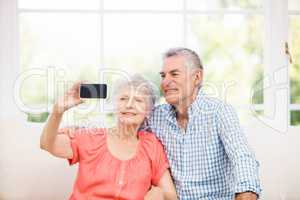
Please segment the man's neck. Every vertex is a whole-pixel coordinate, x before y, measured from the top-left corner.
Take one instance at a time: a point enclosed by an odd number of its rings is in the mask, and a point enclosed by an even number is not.
[[[176,108],[176,118],[179,119],[188,119],[188,107],[182,107],[184,106],[180,107],[179,106],[177,107]]]
[[[175,105],[176,111],[176,118],[179,119],[183,119],[181,120],[188,119],[188,110],[192,103],[196,100],[197,96],[199,90],[195,90],[191,96],[187,97],[180,101],[178,105]]]
[[[198,92],[198,90],[196,90],[193,94],[192,96],[188,97],[180,102],[178,105],[175,105],[176,111],[176,118],[179,126],[185,130],[186,130],[189,118],[188,111],[188,110],[191,105],[196,99]]]

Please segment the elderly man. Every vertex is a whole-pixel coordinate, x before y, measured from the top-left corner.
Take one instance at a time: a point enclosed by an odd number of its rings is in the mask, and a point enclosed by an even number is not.
[[[161,88],[167,103],[156,107],[149,122],[151,128],[164,145],[170,163],[172,175],[175,183],[178,196],[182,200],[256,200],[261,192],[258,173],[258,163],[248,146],[245,136],[241,129],[238,118],[233,108],[229,105],[215,98],[208,97],[200,90],[203,77],[203,67],[198,56],[194,51],[184,48],[175,48],[170,50],[165,53],[161,73]]]

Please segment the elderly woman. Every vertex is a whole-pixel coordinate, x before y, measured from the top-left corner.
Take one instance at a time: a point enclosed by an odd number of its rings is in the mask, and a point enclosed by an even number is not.
[[[78,162],[79,166],[77,177],[70,200],[125,199],[132,199],[136,200],[143,199],[177,199],[175,189],[168,169],[169,165],[164,151],[162,145],[152,133],[144,131],[140,131],[140,128],[151,111],[154,104],[154,94],[150,84],[146,80],[139,76],[135,76],[129,81],[123,83],[116,94],[116,111],[117,123],[116,127],[108,129],[104,128],[82,128],[72,131],[72,129],[58,129],[64,112],[82,102],[79,96],[79,92],[80,82],[74,84],[70,90],[61,98],[56,103],[53,109],[53,112],[44,128],[40,141],[41,148],[49,152],[56,157],[64,158],[69,160],[70,165],[74,164]],[[149,191],[150,188],[157,188]]]

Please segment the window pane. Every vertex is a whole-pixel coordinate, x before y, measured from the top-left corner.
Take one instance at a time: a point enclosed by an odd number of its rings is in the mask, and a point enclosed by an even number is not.
[[[95,9],[99,9],[100,1],[101,0],[87,0],[89,1],[81,0],[34,0],[19,0],[18,2],[19,8],[24,9],[78,9],[82,10],[86,9],[91,10]]]
[[[300,16],[290,16],[289,19],[289,37],[291,48],[292,59],[293,63],[290,70],[289,69],[290,74],[291,98],[291,103],[300,103],[300,81],[299,77],[300,71],[300,45],[299,47],[300,41]]]
[[[291,125],[294,126],[299,126],[300,124],[300,111],[291,111]]]
[[[127,1],[119,0],[104,0],[104,8],[107,9],[117,9],[134,10],[138,9],[153,10],[177,10],[182,9],[183,5],[183,0],[162,0],[164,1],[158,0],[150,0],[152,1],[146,0],[125,0]]]
[[[238,9],[258,9],[262,7],[262,0],[187,0],[187,5],[188,9],[194,10],[198,10],[217,9],[231,9],[235,10]]]
[[[162,53],[167,49],[176,46],[183,46],[183,20],[180,15],[172,14],[125,14],[111,14],[104,17],[104,57],[105,67],[123,70],[130,73],[142,73],[151,80],[158,84],[160,79],[159,73],[161,65]]]
[[[30,69],[45,69],[50,66],[65,70],[60,72],[60,75],[55,75],[56,81],[81,79],[94,80],[97,78],[97,69],[100,59],[100,27],[99,16],[95,14],[48,14],[37,13],[33,14],[24,14],[20,15],[21,43],[21,63],[23,72]],[[47,97],[44,89],[46,82],[46,77],[33,77],[28,80],[26,80],[22,88],[22,93],[25,101],[28,103],[44,102]],[[51,100],[54,97],[50,96]]]
[[[300,10],[300,1],[298,0],[288,0],[288,4],[289,10]]]
[[[263,75],[262,40],[263,31],[262,24],[262,18],[259,16],[248,16],[235,14],[237,15],[191,15],[188,19],[189,26],[188,35],[188,46],[200,52],[204,66],[204,86],[210,94],[215,95],[235,105],[259,104],[263,103],[263,95],[262,90],[263,86],[262,75]]]

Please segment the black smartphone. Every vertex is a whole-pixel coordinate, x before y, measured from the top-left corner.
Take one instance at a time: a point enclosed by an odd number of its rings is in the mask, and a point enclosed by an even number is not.
[[[81,84],[80,87],[80,98],[106,98],[107,96],[107,85],[105,84]]]

